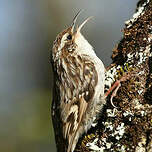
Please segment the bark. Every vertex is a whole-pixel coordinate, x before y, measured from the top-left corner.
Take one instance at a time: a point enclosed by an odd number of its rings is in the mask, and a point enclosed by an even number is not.
[[[137,5],[136,11],[133,15],[133,18],[125,22],[125,27],[123,31],[123,37],[121,41],[117,45],[113,51],[112,57],[113,63],[107,68],[106,77],[106,81],[105,92],[110,88],[115,81],[120,80],[124,77],[129,77],[125,81],[121,82],[121,86],[118,90],[117,94],[113,99],[113,103],[115,106],[112,105],[110,99],[110,94],[107,99],[107,103],[102,111],[97,123],[92,124],[92,126],[90,130],[80,138],[75,151],[78,152],[82,151],[87,152],[93,151],[108,152],[112,151],[129,152],[152,152],[152,0],[140,0]],[[53,117],[53,123],[55,128],[55,132],[56,140],[58,151],[64,152],[65,142],[60,136],[60,132],[59,131],[61,126],[58,124],[57,117]],[[52,114],[56,111],[54,110],[56,109],[52,110]]]

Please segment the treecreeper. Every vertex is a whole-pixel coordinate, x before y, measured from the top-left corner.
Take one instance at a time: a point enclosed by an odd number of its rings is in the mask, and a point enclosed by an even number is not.
[[[81,29],[85,24],[91,17],[87,18],[81,25],[75,28],[76,20],[80,13],[79,11],[74,18],[72,24],[62,32],[57,35],[56,39],[53,44],[53,47],[51,55],[51,61],[53,69],[54,77],[53,99],[52,106],[52,111],[57,111],[52,113],[52,119],[60,122],[59,126],[54,125],[54,129],[59,131],[57,131],[61,139],[65,140],[66,145],[64,151],[73,152],[79,139],[83,133],[87,132],[90,128],[93,122],[97,117],[102,110],[103,107],[106,102],[104,93],[105,77],[105,68],[103,63],[97,56],[92,46],[84,37],[81,33]]]

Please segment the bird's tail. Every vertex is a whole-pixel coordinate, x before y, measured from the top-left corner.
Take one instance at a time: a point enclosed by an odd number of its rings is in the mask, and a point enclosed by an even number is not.
[[[76,148],[77,141],[75,139],[75,133],[74,136],[73,134],[69,140],[69,144],[68,147],[67,152],[74,152],[75,146]]]
[[[83,127],[81,127],[79,126],[77,130],[77,132],[76,130],[74,134],[73,132],[73,136],[72,134],[71,138],[69,138],[69,143],[68,147],[67,152],[74,152],[75,148],[77,144],[78,140],[82,133]],[[79,131],[78,132],[78,130],[79,130]]]

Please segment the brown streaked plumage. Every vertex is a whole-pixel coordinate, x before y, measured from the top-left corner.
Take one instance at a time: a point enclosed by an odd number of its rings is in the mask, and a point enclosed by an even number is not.
[[[52,53],[53,65],[54,73],[56,73],[56,87],[59,88],[60,94],[60,115],[63,126],[63,136],[68,142],[67,152],[73,152],[80,136],[90,128],[94,118],[98,115],[99,111],[101,111],[103,106],[105,102],[104,95],[104,81],[105,71],[104,66],[102,62],[96,55],[92,47],[88,42],[82,35],[80,31],[82,27],[90,18],[86,19],[74,32],[75,23],[79,12],[74,19],[72,25],[59,34],[54,42]]]

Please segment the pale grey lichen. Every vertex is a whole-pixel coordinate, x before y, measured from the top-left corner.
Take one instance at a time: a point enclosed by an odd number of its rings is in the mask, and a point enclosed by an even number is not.
[[[92,141],[94,142],[90,142],[85,145],[88,147],[92,152],[92,150],[98,152],[104,152],[105,149],[111,149],[112,142],[111,144],[111,142],[107,142],[106,139],[107,138],[103,138],[100,140],[97,138]],[[97,142],[101,141],[99,142],[101,142],[101,146],[99,147],[97,144]]]
[[[93,117],[93,124],[92,122],[91,126],[94,127],[97,125],[97,117]]]
[[[125,130],[125,128],[124,123],[122,123],[119,125],[118,126],[115,130],[114,133],[110,134],[118,140],[122,138],[124,134]]]
[[[142,110],[140,113],[141,113],[141,116],[145,116],[146,114],[146,112]]]
[[[107,130],[107,129],[112,131],[114,128],[112,124],[112,122],[103,122],[101,123],[105,126],[105,130]]]
[[[109,70],[105,72],[105,86],[109,88],[110,88],[113,83],[117,77],[117,70],[118,70],[122,67],[119,65],[117,66],[112,67],[110,70]]]
[[[111,148],[112,143],[108,143],[107,141],[106,146],[106,148],[109,149]]]
[[[143,4],[141,7],[138,7],[137,12],[133,14],[133,18],[125,22],[125,23],[128,29],[129,28],[130,28],[135,21],[137,21],[137,20],[140,16],[144,14],[144,9],[146,5],[151,1],[149,0],[148,0],[144,3]]]
[[[137,91],[140,96],[142,94],[144,90],[142,89]]]
[[[127,55],[127,59],[126,63],[132,63],[135,61],[133,60],[134,58],[138,59],[137,67],[138,66],[140,66],[143,62],[147,61],[145,60],[149,58],[148,57],[152,55],[150,51],[151,47],[151,45],[147,45],[149,46],[146,46],[145,50],[142,46],[139,51],[139,52],[134,53],[130,53]],[[140,75],[141,73],[143,71],[140,71]]]
[[[120,149],[121,152],[125,152],[125,148],[126,149],[124,145],[122,145]]]
[[[115,108],[111,109],[108,109],[106,110],[108,118],[109,117],[116,117],[117,111],[119,111]]]
[[[135,98],[133,101],[134,106],[135,104],[134,108],[137,109],[137,110],[143,108],[141,107],[145,107],[139,102],[139,100]]]
[[[124,117],[129,116],[134,116],[134,114],[130,111],[125,111],[123,114]]]
[[[94,140],[95,141],[87,143],[86,145],[92,152],[92,150],[96,152],[104,152],[105,147],[101,147],[97,146],[97,143],[99,139],[98,138],[94,139]]]
[[[138,145],[135,150],[135,152],[146,152],[145,145],[146,147],[146,138],[147,137],[143,136],[142,135],[141,140],[138,144]]]

